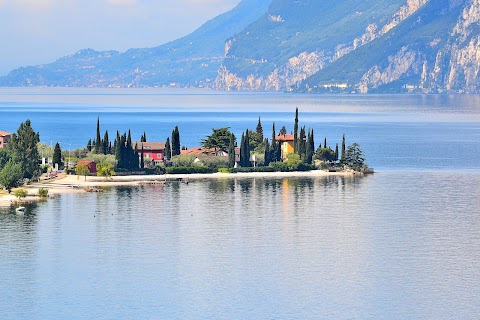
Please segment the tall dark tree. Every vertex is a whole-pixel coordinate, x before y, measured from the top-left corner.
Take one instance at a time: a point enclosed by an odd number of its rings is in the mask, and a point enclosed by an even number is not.
[[[261,141],[259,142],[263,141],[264,137],[263,127],[262,126],[260,117],[259,117],[256,129],[256,134],[258,135],[258,139]]]
[[[248,130],[247,129],[246,133],[242,133],[242,137],[240,149],[240,165],[243,167],[249,167],[250,165],[250,150],[248,134]]]
[[[92,151],[92,141],[90,138],[87,144],[87,149],[89,152]]]
[[[100,125],[99,116],[97,119],[97,127],[95,143],[95,147],[94,152],[97,154],[103,153],[103,147],[100,132]]]
[[[105,130],[104,139],[102,141],[102,150],[104,155],[106,155],[110,153],[109,148],[110,143],[109,140],[108,129],[106,132]]]
[[[141,138],[140,142],[147,142],[146,137],[146,133],[145,131]]]
[[[294,127],[294,152],[298,154],[300,154],[299,152],[298,135],[298,108],[296,108],[296,113]]]
[[[126,165],[126,169],[131,170],[134,166],[134,159],[132,142],[131,133],[130,129],[129,128],[127,139],[125,153]]]
[[[268,139],[266,138],[264,141],[265,146],[264,159],[264,166],[268,166],[270,164],[271,154],[272,154],[271,151]]]
[[[327,148],[327,140],[325,136],[324,143],[324,148]]]
[[[33,131],[30,120],[27,120],[23,123],[21,123],[16,133],[13,134],[7,148],[8,153],[11,160],[14,164],[19,164],[24,178],[30,178],[35,177],[40,174],[38,162],[40,158],[38,151],[37,146],[39,142],[39,134]]]
[[[270,147],[270,156],[269,158],[270,162],[274,162],[278,161],[276,156],[277,152],[277,147],[279,147],[276,140],[276,132],[275,123],[273,123],[272,130],[272,143]]]
[[[132,156],[132,162],[130,170],[137,170],[139,169],[140,161],[138,153],[138,146],[136,142],[135,145]]]
[[[308,136],[306,146],[306,153],[305,162],[309,164],[312,162],[313,156],[314,151],[312,147],[312,134],[309,129],[308,134]]]
[[[312,128],[311,133],[311,146],[310,146],[313,153],[315,150],[315,146],[314,135],[314,131]]]
[[[121,137],[119,131],[117,131],[117,135],[115,141],[115,156],[117,163],[117,168],[122,168],[121,158],[122,154],[122,147]]]
[[[228,164],[229,168],[233,168],[235,165],[235,137],[233,133],[232,132],[230,139],[228,151]]]
[[[171,144],[172,152],[172,156],[175,156],[180,155],[181,148],[180,145],[180,136],[178,126],[176,126],[174,130],[172,132],[172,137]]]
[[[282,136],[287,134],[287,131],[285,126],[282,126],[282,127],[279,132],[279,135],[283,135]]]
[[[57,142],[54,149],[53,158],[52,160],[53,164],[58,164],[59,167],[61,167],[63,166],[62,157],[62,151],[59,143]]]
[[[360,171],[364,168],[365,164],[365,157],[363,151],[357,143],[353,144],[347,148],[345,155],[343,158],[343,164],[351,168],[356,171]]]
[[[306,136],[305,127],[302,127],[300,131],[300,134],[298,140],[298,153],[303,161],[304,159],[305,161],[306,153]]]
[[[335,150],[335,161],[338,161],[339,159],[339,147],[337,142]]]
[[[202,140],[202,146],[207,149],[211,149],[212,148],[216,150],[214,151],[223,151],[227,153],[230,142],[230,138],[232,134],[227,126],[224,128],[216,129],[212,129],[212,134],[206,137],[206,139]]]
[[[144,147],[143,142],[141,148],[140,164],[140,168],[143,169],[144,169],[145,165],[144,160]]]
[[[346,143],[345,134],[343,134],[342,144],[342,148],[341,161],[344,161],[345,157],[346,149]]]
[[[171,160],[172,156],[172,151],[171,146],[170,139],[171,138],[167,137],[165,149],[165,157],[167,160]]]

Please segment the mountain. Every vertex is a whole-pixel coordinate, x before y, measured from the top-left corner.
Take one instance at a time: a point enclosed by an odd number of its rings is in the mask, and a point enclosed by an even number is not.
[[[18,68],[4,77],[0,77],[0,86],[68,86],[91,87],[136,87],[169,85],[173,83],[183,86],[191,85],[198,86],[206,85],[217,76],[217,72],[223,61],[225,46],[225,40],[239,32],[266,12],[272,0],[243,0],[234,9],[211,20],[189,35],[169,43],[154,48],[138,49],[131,49],[123,53],[115,51],[106,51],[100,52],[90,49],[86,49],[69,56],[63,57],[52,63],[43,65]]]
[[[479,77],[480,61],[480,1],[431,0],[427,2],[406,20],[388,33],[335,61],[303,82],[300,91],[324,92],[333,90],[337,91],[370,93],[401,92],[440,93],[480,93],[480,81]]]
[[[216,88],[224,90],[252,90],[314,92],[414,92],[432,93],[459,92],[480,93],[479,69],[480,65],[480,0],[338,0],[334,1],[296,0],[274,0],[267,13],[233,38],[230,42],[228,52],[215,83]]]
[[[124,53],[114,51],[98,52],[88,49],[46,65],[16,69],[0,80],[0,86],[160,86],[172,83],[181,86],[208,86],[220,90],[318,92],[398,93],[403,92],[434,93],[480,93],[480,0],[244,0],[234,9],[213,19],[188,36],[155,48],[147,49],[131,49]]]

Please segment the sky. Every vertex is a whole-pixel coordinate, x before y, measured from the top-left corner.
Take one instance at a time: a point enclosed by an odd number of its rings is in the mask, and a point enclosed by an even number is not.
[[[154,47],[188,34],[210,19],[236,6],[241,0],[0,0],[0,75],[5,75],[13,69],[22,66],[35,65],[53,62],[58,58],[88,48],[99,50],[113,50],[124,51],[130,48]]]

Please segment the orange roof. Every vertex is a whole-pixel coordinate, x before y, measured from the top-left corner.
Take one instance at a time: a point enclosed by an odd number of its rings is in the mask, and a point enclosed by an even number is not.
[[[181,150],[181,155],[195,155],[208,154],[212,153],[213,154],[215,153],[215,149],[213,148],[209,149],[198,147],[194,147],[196,148],[190,148],[186,150]]]
[[[94,161],[88,160],[81,160],[77,162],[77,165],[88,165],[92,163],[96,163]]]
[[[279,135],[276,137],[276,141],[283,141],[281,142],[288,141],[294,141],[294,135],[290,134],[287,134],[283,135]]]
[[[0,130],[0,136],[10,136],[13,134],[3,131]]]

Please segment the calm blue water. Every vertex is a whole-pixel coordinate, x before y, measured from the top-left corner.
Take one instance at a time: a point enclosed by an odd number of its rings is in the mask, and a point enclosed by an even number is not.
[[[330,143],[339,142],[344,132],[349,142],[357,141],[365,149],[369,163],[379,171],[374,176],[271,179],[223,179],[216,181],[193,181],[188,184],[171,183],[164,186],[113,188],[102,194],[62,195],[53,200],[28,206],[26,216],[17,216],[13,208],[0,208],[0,319],[475,319],[480,318],[480,201],[480,100],[477,96],[298,96],[166,91],[39,90],[0,89],[1,130],[13,130],[28,117],[45,142],[55,138],[78,147],[95,134],[96,119],[99,114],[105,130],[130,129],[138,136],[146,130],[148,139],[163,139],[178,123],[183,144],[196,145],[212,127],[229,126],[239,135],[244,128],[255,128],[259,114],[262,118],[266,135],[270,135],[271,121],[292,130],[295,106],[300,107],[300,123],[315,129],[318,145],[325,135]]]
[[[319,96],[264,94],[223,94],[206,91],[158,90],[110,90],[64,89],[52,90],[18,89],[0,89],[0,107],[2,111],[0,130],[14,132],[25,119],[30,118],[34,129],[40,132],[41,140],[48,144],[59,141],[63,149],[76,148],[86,146],[89,139],[95,137],[97,116],[101,119],[102,134],[107,129],[113,138],[118,130],[122,133],[131,129],[133,138],[139,140],[145,130],[149,141],[165,141],[177,124],[180,128],[181,144],[190,147],[199,146],[202,139],[211,133],[211,129],[227,126],[239,137],[247,129],[255,129],[259,115],[262,120],[265,136],[270,137],[273,121],[278,131],[284,125],[290,133],[293,129],[295,107],[300,109],[300,125],[314,129],[317,147],[326,138],[329,145],[334,149],[337,142],[341,145],[342,134],[346,135],[348,145],[356,141],[363,148],[372,167],[383,170],[405,169],[410,170],[480,170],[480,100],[480,96],[421,96]]]

